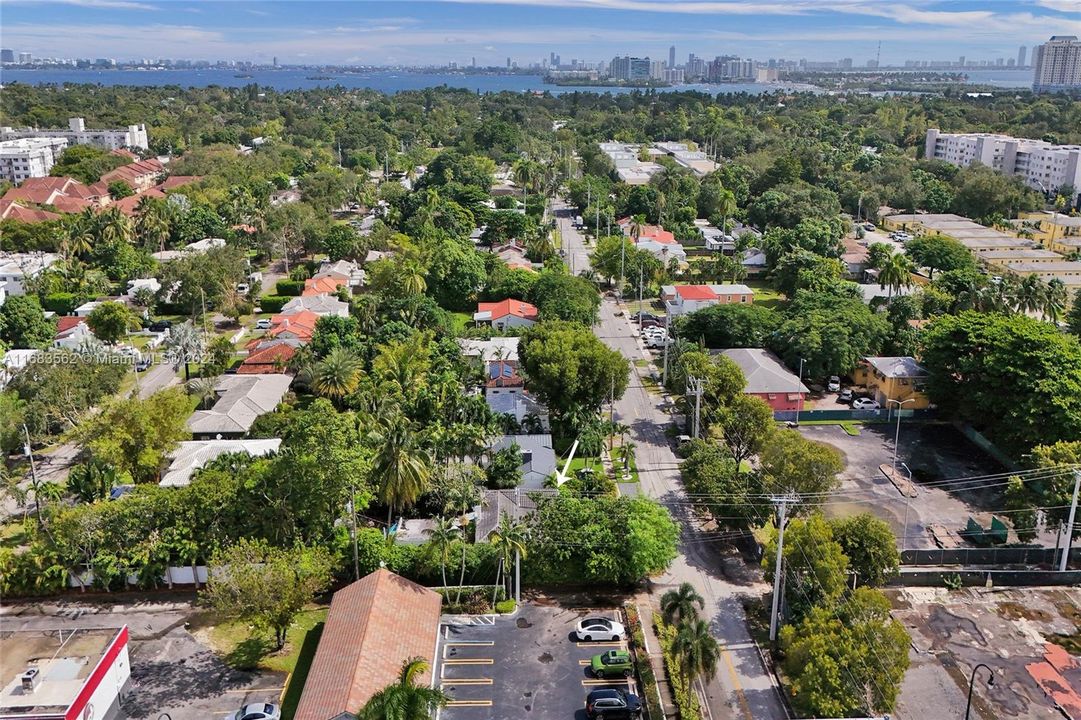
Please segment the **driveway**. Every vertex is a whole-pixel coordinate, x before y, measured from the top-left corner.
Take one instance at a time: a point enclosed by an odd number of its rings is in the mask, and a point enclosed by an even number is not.
[[[665,432],[672,418],[660,409],[665,399],[649,391],[640,378],[651,371],[634,363],[650,359],[634,333],[629,318],[615,316],[618,305],[606,299],[601,307],[600,320],[594,331],[599,338],[626,358],[632,370],[629,386],[615,408],[616,421],[630,426],[642,492],[666,505],[681,527],[679,554],[665,574],[652,579],[651,590],[655,605],[665,591],[690,581],[707,602],[702,615],[709,620],[714,634],[721,643],[722,652],[716,677],[698,689],[711,718],[738,718],[742,720],[770,720],[787,718],[778,690],[764,666],[758,648],[752,640],[747,627],[742,601],[747,595],[760,596],[767,591],[757,572],[748,572],[741,560],[731,556],[728,546],[715,542],[700,530],[680,482],[679,461]],[[568,263],[573,259],[576,273],[588,266],[588,254],[581,236],[572,226],[573,210],[558,201],[553,207],[568,254]]]

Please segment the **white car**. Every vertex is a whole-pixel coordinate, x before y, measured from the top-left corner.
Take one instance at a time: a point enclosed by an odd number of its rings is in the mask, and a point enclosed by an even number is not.
[[[852,410],[876,410],[882,408],[879,402],[870,398],[857,398],[852,403]]]
[[[837,376],[830,376],[827,386],[827,390],[830,392],[839,392],[841,388],[840,382],[840,378]]]
[[[655,334],[651,335],[647,335],[645,339],[647,348],[662,348],[672,343],[671,339],[662,334]]]
[[[281,709],[278,705],[267,703],[254,703],[245,706],[227,717],[227,720],[280,720],[281,716]]]
[[[587,617],[578,622],[575,632],[577,639],[583,641],[618,641],[625,635],[625,627],[617,621],[602,617]]]
[[[272,324],[270,319],[266,318],[261,319],[257,320],[255,327],[261,330],[267,330],[271,328]]]

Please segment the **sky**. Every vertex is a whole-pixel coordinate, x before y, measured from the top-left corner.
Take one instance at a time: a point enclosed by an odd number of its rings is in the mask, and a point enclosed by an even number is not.
[[[565,64],[574,58],[591,62],[626,54],[663,60],[674,43],[678,62],[685,62],[689,52],[708,59],[725,53],[762,60],[770,58],[825,60],[852,58],[857,66],[875,57],[880,41],[882,64],[899,64],[908,59],[951,60],[961,55],[978,60],[1016,57],[1020,46],[1042,43],[1052,34],[1081,35],[1081,0],[631,0],[404,0],[388,1],[189,0],[1,0],[0,46],[42,57],[138,59],[175,58],[269,62],[276,56],[280,64],[440,65],[450,63],[504,66],[508,57],[523,67],[557,52]]]

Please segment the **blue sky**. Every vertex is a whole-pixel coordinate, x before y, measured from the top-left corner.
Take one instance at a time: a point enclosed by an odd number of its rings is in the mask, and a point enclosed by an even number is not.
[[[898,63],[909,58],[932,59],[1016,57],[1018,45],[1034,45],[1054,34],[1081,34],[1081,0],[683,0],[480,0],[328,2],[181,0],[3,0],[0,45],[44,57],[244,59],[267,63],[276,55],[281,63],[424,64],[449,62],[503,65],[508,56],[524,66],[556,51],[566,63],[572,58],[595,61],[622,54],[667,58],[668,47],[675,43],[680,63],[692,52],[705,58],[728,53],[761,59],[775,57],[829,60],[852,56],[858,66],[873,57],[881,40],[883,63]]]

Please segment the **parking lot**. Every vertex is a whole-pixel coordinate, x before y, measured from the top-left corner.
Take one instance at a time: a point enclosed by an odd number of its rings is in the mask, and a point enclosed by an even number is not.
[[[452,699],[448,707],[440,711],[441,720],[479,720],[491,718],[531,717],[540,720],[585,720],[585,697],[596,688],[618,688],[638,695],[634,678],[602,680],[593,679],[589,670],[590,657],[615,649],[626,649],[626,642],[578,642],[573,634],[576,623],[585,616],[601,616],[624,621],[621,611],[552,607],[525,603],[513,617],[497,616],[473,619],[473,624],[449,624],[441,627],[437,650],[435,672],[436,682]]]

